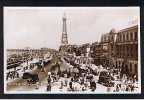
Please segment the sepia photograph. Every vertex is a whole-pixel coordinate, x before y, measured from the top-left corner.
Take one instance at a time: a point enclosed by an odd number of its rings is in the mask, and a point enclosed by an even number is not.
[[[141,94],[141,74],[140,51],[140,7],[4,7],[3,15],[4,21],[4,69],[4,93],[7,94],[76,94]]]

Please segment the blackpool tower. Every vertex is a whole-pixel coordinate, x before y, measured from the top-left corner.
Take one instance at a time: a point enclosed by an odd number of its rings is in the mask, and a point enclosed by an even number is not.
[[[68,40],[67,31],[67,26],[66,22],[67,18],[66,20],[66,15],[65,12],[62,19],[63,23],[62,30],[62,34],[61,43],[60,50],[62,54],[66,53],[68,44]]]
[[[67,31],[66,18],[66,14],[64,12],[63,21],[63,27],[62,32],[61,45],[68,45],[68,42]]]

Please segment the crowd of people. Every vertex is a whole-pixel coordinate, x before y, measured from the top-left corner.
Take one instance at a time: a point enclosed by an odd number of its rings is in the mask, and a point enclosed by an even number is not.
[[[10,78],[11,79],[19,78],[19,73],[16,71],[11,71],[7,73],[6,81],[7,80]]]
[[[129,92],[133,92],[135,87],[133,84],[125,84],[127,85],[123,84],[117,84],[116,86],[116,90],[115,88],[114,92],[125,92],[125,91]]]
[[[136,83],[136,79],[129,79],[125,74],[122,79],[119,81],[121,82],[116,84],[116,88],[115,88],[114,92],[133,92],[137,89],[135,88],[138,88],[138,84]]]
[[[90,63],[89,65],[85,64],[85,68],[83,68],[82,69],[81,64],[78,64],[74,61],[72,61],[67,58],[63,58],[66,64],[67,63],[69,68],[63,71],[59,70],[58,72],[48,72],[48,76],[47,80],[48,84],[47,87],[47,91],[53,91],[52,87],[53,87],[55,83],[59,83],[59,87],[57,86],[60,90],[73,91],[96,91],[97,89],[97,84],[99,84],[104,85],[100,83],[98,83],[98,81],[100,77],[100,72],[97,71],[99,70],[93,70]],[[107,88],[107,92],[131,92],[135,91],[136,88],[138,88],[134,83],[132,80],[128,80],[125,78],[121,79],[117,77],[118,78],[114,78],[113,73],[109,71],[108,70],[109,76],[110,74],[112,78],[113,76],[113,80],[112,79],[107,76],[101,76],[103,77],[107,80],[105,84],[109,84],[104,86]],[[110,85],[110,81],[111,82],[113,81],[114,85]],[[119,80],[117,84],[115,81],[115,80]],[[109,78],[109,80],[107,79]],[[73,67],[70,67],[71,66]],[[103,81],[104,83],[104,80]],[[123,82],[124,81],[126,82]]]
[[[96,82],[94,81],[94,77],[88,73],[84,73],[80,74],[81,73],[66,71],[62,71],[64,72],[58,72],[57,74],[55,73],[48,74],[48,78],[47,80],[48,84],[47,87],[47,91],[51,91],[51,88],[54,82],[60,82],[59,90],[60,89],[67,88],[68,91],[86,91],[87,89],[91,89],[93,92],[96,88]]]
[[[6,80],[13,79],[11,80],[15,79],[20,78],[20,74],[21,74],[27,71],[28,70],[33,70],[35,66],[34,64],[29,64],[31,65],[23,66],[22,65],[16,68],[13,68],[13,70],[9,70],[6,74]]]
[[[107,88],[107,92],[132,92],[136,90],[136,88],[138,88],[136,84],[135,86],[136,80],[132,79],[129,79],[126,75],[122,78],[118,77],[114,77],[117,76],[115,75],[120,76],[118,72],[110,71],[113,69],[104,68],[104,66],[97,66],[93,64],[93,60],[91,58],[87,57],[80,57],[74,56],[76,57],[70,56],[64,56],[62,57],[58,57],[57,61],[56,61],[55,65],[58,69],[57,71],[53,70],[54,71],[50,70],[49,71],[47,75],[47,85],[46,90],[49,91],[72,91],[97,91],[97,86],[102,85],[106,88]],[[18,70],[13,70],[15,71],[9,71],[7,74],[6,78],[8,81],[9,77],[11,79],[19,78],[20,77],[19,73],[20,74]],[[35,66],[34,64],[30,64],[29,66],[22,67],[23,72],[25,72],[28,70],[33,70],[34,66]],[[42,60],[41,59],[41,63],[37,64],[37,68],[39,69],[43,68],[44,64]],[[66,69],[62,70],[61,69],[62,65],[60,64],[65,63]],[[39,89],[39,84],[38,84],[36,88]],[[53,88],[56,87],[56,89]],[[60,61],[61,63],[58,62]],[[39,82],[38,82],[37,83],[41,83]],[[108,65],[107,66],[108,68]]]
[[[95,79],[98,74],[97,72],[93,70],[90,66],[86,65],[85,64],[85,68],[81,67],[81,65],[76,63],[75,61],[69,61],[69,59],[67,58],[62,58],[65,59],[61,61],[65,61],[66,64],[67,62],[67,66],[68,68],[67,69],[63,71],[59,70],[56,74],[56,72],[48,72],[48,77],[47,81],[48,83],[47,87],[47,91],[51,91],[51,89],[54,83],[56,82],[60,82],[60,84],[59,89],[63,89],[66,88],[68,92],[69,91],[85,91],[89,90],[94,91],[96,90],[96,79]]]

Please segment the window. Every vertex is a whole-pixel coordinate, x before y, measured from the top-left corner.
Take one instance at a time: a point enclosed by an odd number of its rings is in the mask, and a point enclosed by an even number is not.
[[[133,32],[133,40],[135,40],[135,32]]]
[[[126,34],[127,38],[126,40],[129,40],[129,34],[128,33]]]
[[[132,57],[131,51],[132,51],[131,45],[129,45],[129,57]]]
[[[129,58],[129,47],[127,46],[126,45],[127,49],[127,55]]]
[[[125,41],[125,33],[123,33],[123,41]]]
[[[119,51],[118,54],[119,52],[119,57],[121,57],[121,48],[122,47],[118,46]]]
[[[130,72],[132,72],[132,64],[130,62]]]
[[[135,73],[138,73],[137,63],[136,65],[135,63]]]
[[[129,41],[131,41],[131,32],[129,32]]]
[[[126,37],[127,33],[124,34],[125,39],[123,40],[127,41],[127,35]]]
[[[133,57],[133,47],[134,46],[130,45],[130,49],[131,57]]]
[[[123,34],[123,41],[125,41],[125,34]]]
[[[119,34],[119,43],[121,40],[121,34]]]
[[[137,32],[133,33],[135,34],[135,38],[134,36],[135,40],[138,40],[138,33]]]
[[[136,54],[136,58],[138,59],[138,45],[135,46],[136,52],[135,50]]]
[[[133,33],[131,31],[130,35],[130,39],[132,42],[133,38]]]

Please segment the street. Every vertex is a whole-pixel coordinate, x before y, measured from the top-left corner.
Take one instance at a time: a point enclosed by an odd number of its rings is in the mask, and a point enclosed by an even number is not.
[[[20,78],[13,81],[8,82],[7,85],[7,91],[9,91],[11,93],[18,91],[22,92],[26,91],[35,92],[41,91],[43,93],[51,91],[52,92],[64,92],[62,93],[69,91],[69,92],[73,91],[78,92],[83,91],[83,93],[87,92],[102,93],[117,93],[115,89],[116,89],[116,85],[120,83],[120,81],[119,80],[117,84],[115,80],[115,85],[113,86],[106,86],[101,83],[99,83],[99,80],[100,74],[95,74],[91,72],[96,71],[99,73],[100,73],[107,70],[102,67],[103,66],[99,67],[92,64],[90,66],[92,67],[86,67],[85,63],[81,65],[77,64],[76,66],[81,66],[80,69],[78,67],[74,67],[73,64],[68,63],[64,56],[60,58],[62,59],[58,59],[57,56],[53,56],[52,60],[51,58],[51,63],[44,66],[43,65],[44,70],[36,68],[31,71],[31,73],[36,73],[38,74],[39,82],[35,84],[28,84],[27,80],[20,77]],[[93,82],[91,81],[95,82],[96,86],[93,87],[95,87],[93,91],[90,81]],[[60,69],[57,65],[53,70],[52,66],[53,67],[58,63],[60,64]],[[48,80],[49,78],[48,79],[49,76],[51,80],[49,84]],[[84,72],[81,73],[82,70],[86,70],[88,71]],[[48,90],[48,83],[50,86],[50,90]],[[84,83],[80,83],[83,81],[80,79],[84,79]],[[70,84],[72,81],[72,87],[70,87]],[[87,77],[91,77],[92,75],[92,79],[87,78]],[[61,74],[62,75],[55,73],[59,73],[60,70]],[[136,92],[137,90],[135,89],[132,91]],[[76,68],[78,70],[73,70]],[[76,77],[75,75],[80,75]],[[78,63],[76,60],[75,63]],[[73,80],[73,82],[72,79],[74,77],[75,77]],[[70,73],[70,74],[67,73],[71,72]],[[123,92],[125,92],[124,89]],[[87,76],[82,76],[85,75]]]

